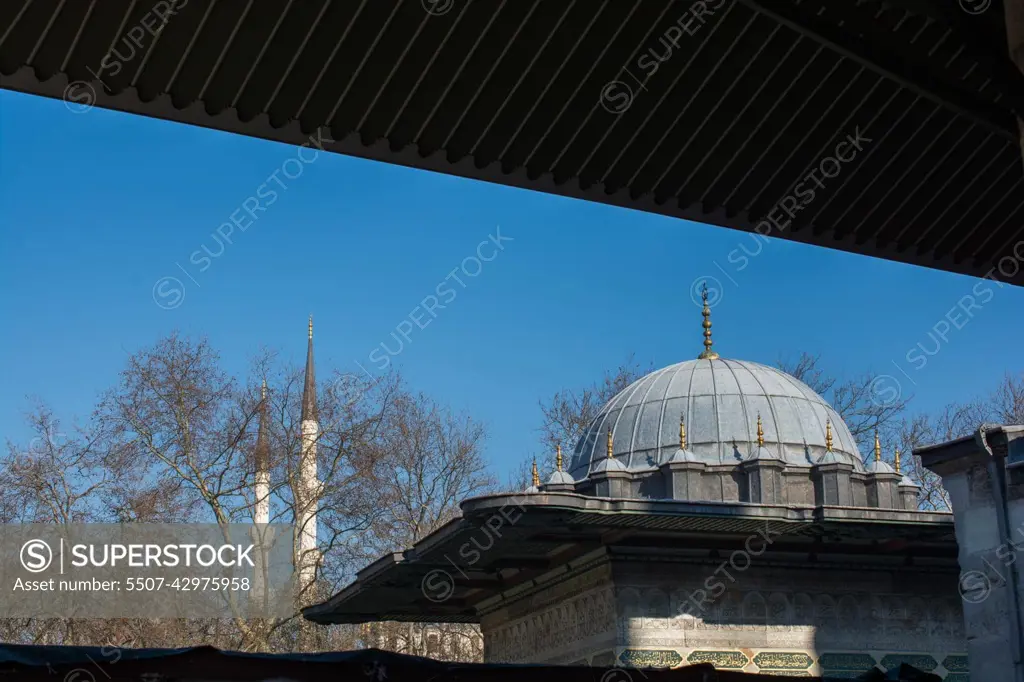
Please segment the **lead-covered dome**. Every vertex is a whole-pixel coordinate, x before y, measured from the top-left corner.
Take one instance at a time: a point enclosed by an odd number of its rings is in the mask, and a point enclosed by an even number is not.
[[[757,363],[716,358],[685,361],[651,373],[628,386],[607,403],[576,445],[569,472],[577,481],[585,477],[607,457],[607,431],[612,428],[612,456],[631,471],[650,469],[670,460],[679,449],[679,423],[682,415],[686,428],[689,450],[705,464],[739,464],[758,448],[757,417],[762,416],[765,448],[789,465],[808,467],[818,462],[826,452],[826,422],[832,423],[832,461],[848,462],[857,471],[864,471],[861,455],[850,432],[836,411],[806,384],[777,369]]]

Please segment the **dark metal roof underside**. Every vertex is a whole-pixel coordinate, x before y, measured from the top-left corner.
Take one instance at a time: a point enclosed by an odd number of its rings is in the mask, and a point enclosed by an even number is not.
[[[745,540],[771,533],[773,542],[759,562],[805,562],[810,554],[818,557],[822,570],[831,564],[849,566],[851,561],[896,568],[918,560],[956,572],[957,547],[950,514],[851,508],[798,508],[737,503],[707,503],[593,498],[570,493],[477,497],[462,504],[464,516],[433,533],[409,550],[385,556],[359,572],[354,582],[327,601],[304,611],[308,619],[326,623],[378,621],[479,622],[484,603],[498,596],[509,597],[616,556],[700,563],[742,547]]]
[[[1008,58],[1001,0],[978,15],[967,14],[952,0],[708,0],[715,13],[679,36],[672,27],[686,24],[692,2],[547,0],[215,0],[186,2],[158,35],[144,34],[132,45],[125,36],[144,23],[152,25],[152,0],[4,0],[0,5],[0,86],[61,98],[70,82],[103,80],[96,95],[98,105],[299,144],[316,129],[329,128],[334,151],[749,230],[857,128],[872,141],[831,179],[777,236],[966,274],[986,275],[1016,248],[1024,256],[1024,174],[1015,116],[1024,113],[1024,77]],[[995,277],[1024,285],[1024,268],[1011,259]],[[638,66],[644,54],[665,57],[653,74]],[[624,111],[623,85],[605,89],[613,80],[630,86],[634,94]]]

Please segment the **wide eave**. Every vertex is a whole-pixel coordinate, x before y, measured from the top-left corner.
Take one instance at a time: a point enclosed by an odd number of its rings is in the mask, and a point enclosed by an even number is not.
[[[816,561],[825,566],[857,559],[896,566],[915,561],[955,570],[957,552],[952,517],[944,513],[841,507],[795,507],[729,503],[707,503],[597,498],[570,493],[539,493],[479,497],[464,502],[462,515],[405,552],[389,554],[359,572],[355,581],[330,599],[303,612],[307,619],[322,623],[354,623],[385,620],[436,622],[478,622],[481,604],[526,591],[606,555],[609,559],[647,557],[699,560],[740,547],[745,538],[762,531],[772,534],[771,555],[790,561]]]
[[[724,0],[706,23],[694,23],[690,3],[659,0],[612,2],[436,0],[185,2],[158,35],[135,33],[135,48],[123,36],[141,26],[153,26],[152,3],[129,1],[6,0],[0,4],[0,87],[57,98],[78,109],[89,96],[99,106],[296,144],[314,140],[332,151],[751,231],[767,216],[774,216],[773,236],[946,270],[1024,284],[1020,242],[1024,228],[1024,183],[1017,117],[1024,117],[1024,77],[1008,57],[1003,0],[993,0],[982,13],[969,14],[954,0]],[[815,197],[790,222],[775,206],[857,129],[870,141],[836,176],[814,187]],[[665,59],[652,74],[638,59],[655,54]]]

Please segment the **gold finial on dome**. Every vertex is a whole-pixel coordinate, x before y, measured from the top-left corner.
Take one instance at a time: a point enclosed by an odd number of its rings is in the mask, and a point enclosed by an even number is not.
[[[311,340],[313,337],[313,316],[311,315],[309,316],[308,329],[308,338]]]
[[[532,465],[532,484],[534,488],[539,488],[540,484],[540,479],[536,461],[534,457]]]
[[[764,447],[764,434],[761,416],[758,412],[757,421],[757,440],[759,447]]]
[[[826,420],[826,448],[827,452],[832,452],[833,448],[833,441],[831,424],[830,420]]]
[[[901,469],[900,468],[900,456],[901,454],[899,449],[897,446],[894,453],[894,469],[896,473],[900,473]]]
[[[685,450],[687,446],[687,438],[685,426],[683,417],[684,416],[680,415],[679,434],[679,448]]]
[[[563,467],[563,460],[561,446],[560,444],[556,444],[556,467],[557,471],[562,471]]]
[[[702,311],[703,321],[702,325],[704,330],[703,334],[704,338],[703,344],[705,349],[698,357],[698,359],[707,359],[711,360],[720,358],[718,354],[712,350],[712,334],[711,330],[712,324],[710,320],[710,308],[708,304],[708,290],[706,281],[702,285],[701,293],[703,305]]]
[[[613,432],[611,427],[609,426],[607,433],[607,459],[613,459]]]
[[[876,462],[881,460],[881,449],[878,431],[877,432],[877,428],[874,433],[874,459]]]

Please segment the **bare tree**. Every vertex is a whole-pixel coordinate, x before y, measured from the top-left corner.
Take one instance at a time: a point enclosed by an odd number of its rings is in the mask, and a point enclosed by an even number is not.
[[[867,373],[840,381],[819,367],[820,356],[813,356],[803,351],[796,360],[780,359],[777,364],[779,369],[803,382],[828,401],[839,414],[862,449],[871,446],[875,430],[883,431],[898,420],[905,410],[910,398],[905,399],[900,396],[891,400],[880,400],[875,391],[877,377]]]
[[[298,368],[274,369],[272,355],[259,358],[255,364],[264,376],[242,382],[221,370],[219,357],[205,340],[193,341],[174,334],[131,356],[117,386],[106,394],[99,410],[102,422],[119,435],[139,458],[136,469],[143,480],[163,481],[162,489],[177,491],[177,510],[190,512],[184,520],[214,522],[221,525],[252,520],[254,502],[254,449],[262,398],[258,386],[265,379],[269,384],[267,409],[270,450],[272,522],[297,523],[302,516],[298,498],[300,457],[304,447],[299,418],[303,375]],[[236,613],[237,648],[266,650],[278,646],[305,649],[318,648],[325,643],[324,630],[305,627],[297,608],[333,593],[354,571],[350,562],[379,508],[369,488],[374,457],[380,450],[375,441],[391,406],[397,379],[389,376],[378,383],[343,374],[321,388],[317,402],[319,430],[316,436],[317,467],[320,482],[315,492],[320,555],[313,583],[300,585],[294,616],[258,628]],[[295,566],[302,558],[293,556]]]
[[[375,461],[372,490],[383,513],[374,520],[368,538],[368,547],[375,555],[406,549],[458,516],[460,502],[466,498],[494,491],[497,483],[487,470],[482,454],[485,435],[483,427],[468,416],[455,414],[422,394],[404,393],[393,401],[394,411],[376,442],[381,451]],[[361,637],[372,646],[391,649],[404,653],[459,660],[482,660],[482,638],[476,626],[435,623],[378,623],[363,628]]]
[[[921,508],[944,511],[951,508],[948,494],[941,484],[941,478],[921,465],[919,459],[910,455],[912,450],[924,446],[944,442],[972,434],[984,423],[1024,424],[1024,375],[1019,377],[1007,373],[993,391],[986,396],[949,404],[933,414],[922,414],[903,418],[893,432],[889,434],[893,450],[897,447],[902,450],[901,468],[914,480],[922,486],[920,502]]]
[[[0,513],[7,522],[148,521],[247,523],[253,518],[256,436],[261,420],[268,441],[272,522],[293,524],[297,518],[298,464],[303,447],[300,419],[304,375],[300,368],[280,366],[272,352],[254,358],[246,379],[226,374],[214,349],[204,340],[194,341],[173,333],[132,355],[115,385],[105,393],[90,423],[68,436],[48,409],[38,408],[29,421],[36,435],[28,449],[10,444],[8,456],[0,458]],[[314,583],[296,598],[296,611],[288,618],[253,620],[238,614],[232,619],[6,619],[0,622],[0,634],[6,641],[131,646],[180,646],[199,642],[247,650],[301,650],[356,647],[362,630],[352,627],[311,628],[298,613],[298,606],[331,594],[353,578],[356,569],[379,552],[405,548],[455,517],[462,499],[494,488],[481,454],[485,436],[483,427],[469,417],[455,414],[423,395],[404,390],[396,374],[371,381],[360,375],[337,374],[317,387],[317,514],[319,562]],[[410,629],[403,625],[386,638],[396,649],[478,661],[482,650],[478,631],[468,627],[435,625]],[[269,385],[265,399],[259,387],[264,379]]]
[[[609,400],[635,381],[654,370],[653,364],[645,368],[636,363],[635,356],[631,355],[615,369],[604,373],[601,379],[580,389],[563,389],[557,392],[547,401],[539,401],[542,417],[540,432],[541,454],[536,457],[542,480],[546,479],[554,467],[554,453],[559,445],[566,457],[570,456],[579,438]],[[508,485],[510,489],[521,490],[530,484],[533,456],[528,456],[509,474]]]
[[[0,511],[5,522],[65,524],[69,523],[102,520],[104,512],[100,496],[117,484],[117,470],[107,458],[107,452],[112,449],[108,435],[91,425],[87,427],[64,427],[48,407],[40,404],[26,417],[33,435],[27,448],[8,442],[8,452],[0,468]]]
[[[1000,383],[987,401],[989,407],[991,420],[997,423],[1006,424],[1024,424],[1024,373],[1017,377],[1010,373],[1006,373]]]

